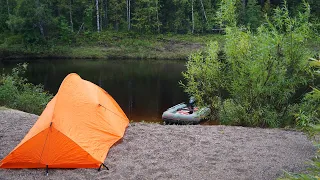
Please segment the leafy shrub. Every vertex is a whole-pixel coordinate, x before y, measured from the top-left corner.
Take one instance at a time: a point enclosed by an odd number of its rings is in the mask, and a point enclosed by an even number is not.
[[[310,73],[310,68],[307,61],[310,54],[305,44],[310,34],[310,24],[308,20],[310,13],[310,7],[305,3],[305,12],[300,13],[298,17],[290,17],[287,7],[276,8],[274,15],[271,19],[266,18],[267,24],[260,26],[255,35],[249,31],[244,32],[239,28],[232,24],[226,28],[226,42],[223,48],[220,50],[217,42],[211,42],[205,52],[193,54],[187,63],[187,71],[182,74],[186,80],[187,84],[183,85],[187,93],[194,96],[201,105],[209,105],[215,110],[215,114],[217,118],[222,124],[265,127],[281,127],[292,124],[295,122],[293,113],[297,110],[297,92],[299,88],[304,87],[312,80]],[[228,22],[234,22],[230,17],[226,17]],[[234,10],[230,4],[227,4],[228,9]],[[218,56],[219,51],[222,51],[222,55]]]
[[[0,88],[0,104],[3,105],[9,104],[15,101],[15,99],[19,93],[19,92],[15,84],[14,80],[12,76],[4,76],[6,77],[2,77],[2,80]]]
[[[313,135],[311,134],[316,132],[314,130],[313,132],[314,126],[320,125],[320,91],[316,88],[314,88],[310,93],[306,94],[301,104],[299,113],[296,114],[297,127],[307,132],[311,135]]]
[[[44,90],[42,85],[34,85],[27,82],[27,79],[21,77],[24,73],[27,67],[27,64],[18,64],[18,66],[12,70],[12,74],[3,74],[1,78],[0,93],[0,105],[18,109],[27,112],[37,114],[39,115],[42,112],[46,105],[52,97],[52,95],[44,91]]]
[[[300,105],[299,113],[296,114],[297,128],[307,133],[315,142],[316,146],[318,149],[316,156],[309,162],[310,166],[307,173],[292,173],[286,172],[284,177],[278,180],[298,180],[302,179],[307,180],[316,180],[320,179],[320,144],[319,140],[320,128],[320,90],[314,87],[313,90],[305,95]],[[316,76],[320,75],[319,71],[320,65],[320,56],[319,59],[311,58],[309,59],[311,60],[310,64],[314,71]]]

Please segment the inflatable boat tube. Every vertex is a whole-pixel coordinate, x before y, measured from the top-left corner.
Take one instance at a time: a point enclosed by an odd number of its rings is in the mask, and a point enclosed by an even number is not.
[[[165,124],[198,124],[207,117],[210,113],[211,112],[210,108],[206,107],[201,108],[195,107],[193,112],[191,113],[185,103],[181,103],[179,104],[174,106],[168,109],[162,114],[162,118]]]

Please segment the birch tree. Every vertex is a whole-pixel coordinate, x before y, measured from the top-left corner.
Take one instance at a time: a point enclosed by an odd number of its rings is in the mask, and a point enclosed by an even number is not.
[[[9,4],[9,0],[6,1],[7,5],[8,17],[10,14],[10,9]]]
[[[203,2],[204,1],[200,0],[201,5],[203,14],[206,22],[207,22],[207,18],[205,10],[203,3]]]
[[[129,0],[127,0],[127,18],[128,30],[132,29],[131,28],[131,1]]]
[[[192,35],[194,32],[194,0],[191,0],[191,9],[192,17],[191,15],[192,21]]]
[[[97,27],[97,32],[100,32],[100,24],[99,9],[99,0],[95,0],[96,9],[96,13]]]
[[[44,38],[45,34],[44,33],[43,22],[43,18],[42,20],[44,13],[43,14],[44,9],[43,8],[45,7],[41,6],[39,0],[36,0],[36,16],[38,20],[37,25],[38,26],[42,37]]]
[[[157,24],[157,32],[160,33],[160,26],[161,24],[159,18],[159,2],[160,1],[156,0],[156,19],[158,23]]]

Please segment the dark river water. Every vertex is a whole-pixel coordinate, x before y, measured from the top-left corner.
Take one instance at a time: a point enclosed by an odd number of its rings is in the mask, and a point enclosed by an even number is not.
[[[161,117],[162,113],[168,108],[183,101],[187,102],[188,96],[183,91],[178,82],[183,79],[181,72],[186,70],[185,61],[168,61],[164,60],[152,61],[126,60],[80,60],[36,60],[28,61],[28,67],[26,76],[31,83],[38,84],[43,84],[45,89],[54,94],[58,91],[60,84],[67,74],[74,72],[80,75],[83,79],[88,80],[98,85],[108,92],[118,103],[127,115],[130,120],[138,122],[143,121],[162,122]],[[19,62],[15,61],[1,62],[0,66],[2,71],[9,72]]]

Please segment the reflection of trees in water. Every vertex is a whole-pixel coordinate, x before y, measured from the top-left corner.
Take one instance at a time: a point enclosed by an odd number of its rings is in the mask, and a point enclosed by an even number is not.
[[[130,79],[128,82],[128,118],[130,119],[132,115],[133,103],[133,98],[132,87],[132,83]]]
[[[159,118],[165,109],[184,100],[187,96],[179,86],[177,81],[182,80],[181,72],[185,69],[184,62],[160,61],[117,61],[75,60],[63,60],[47,61],[42,61],[30,62],[28,67],[27,76],[30,82],[37,84],[40,83],[44,84],[46,90],[48,90],[53,93],[56,93],[62,81],[67,74],[74,72],[79,74],[82,78],[90,81],[98,85],[107,91],[119,104],[126,113],[130,119],[138,119],[155,117]]]
[[[102,86],[102,71],[100,69],[99,74],[99,82],[98,84],[101,88]]]

